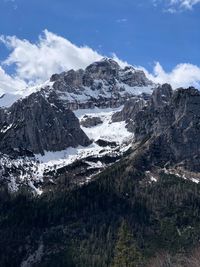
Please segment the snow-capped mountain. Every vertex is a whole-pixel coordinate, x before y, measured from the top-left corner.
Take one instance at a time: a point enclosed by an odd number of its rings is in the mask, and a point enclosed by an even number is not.
[[[32,93],[39,91],[48,97],[55,93],[61,101],[65,102],[66,106],[73,110],[79,108],[91,107],[103,105],[110,106],[114,106],[122,104],[125,100],[131,96],[151,92],[154,86],[152,82],[148,80],[143,71],[135,69],[131,66],[128,66],[122,69],[114,60],[107,58],[103,58],[103,59],[88,66],[85,70],[81,69],[77,71],[71,70],[58,74],[53,74],[49,81],[47,81],[43,84],[25,89],[20,91],[13,92],[12,94],[2,94],[0,101],[0,107],[9,107],[17,100],[26,97]]]
[[[8,184],[11,190],[17,190],[22,186],[27,185],[37,193],[42,191],[43,184],[55,183],[55,173],[60,172],[62,173],[62,169],[75,163],[83,164],[85,173],[75,175],[74,181],[79,184],[87,182],[92,176],[117,160],[125,153],[130,146],[132,139],[132,134],[127,130],[125,121],[114,121],[113,117],[114,113],[119,112],[123,109],[124,104],[131,99],[137,99],[137,101],[145,101],[156,85],[146,78],[145,73],[130,66],[122,68],[112,59],[105,58],[100,61],[93,63],[84,70],[80,70],[76,71],[72,70],[59,74],[55,74],[43,85],[28,89],[27,92],[18,99],[18,95],[9,100],[6,94],[0,99],[0,142],[2,183]]]
[[[129,66],[122,68],[114,61],[106,58],[92,64],[84,70],[70,71],[52,75],[49,81],[41,86],[31,88],[26,92],[34,92],[20,98],[11,105],[0,108],[0,171],[1,175],[0,182],[12,191],[17,191],[25,187],[37,194],[50,190],[67,177],[71,186],[84,184],[93,179],[95,175],[120,159],[131,148],[132,153],[131,160],[135,158],[141,162],[141,166],[148,174],[153,165],[167,172],[172,172],[185,177],[191,177],[191,171],[197,171],[197,174],[192,174],[192,179],[199,180],[199,139],[193,136],[198,135],[199,123],[199,91],[193,88],[172,90],[171,86],[166,84],[161,86],[154,84],[146,78],[144,73]],[[142,161],[146,161],[143,167]]]
[[[195,242],[199,243],[198,205],[199,199],[200,163],[200,92],[194,88],[172,90],[169,84],[155,85],[145,78],[145,74],[130,67],[122,69],[112,60],[105,59],[89,66],[86,70],[72,71],[54,75],[45,84],[34,89],[35,92],[16,101],[11,105],[0,109],[0,153],[1,227],[2,241],[11,257],[2,260],[2,262],[13,262],[12,266],[16,266],[15,258],[19,258],[19,266],[37,266],[49,259],[47,265],[52,265],[53,258],[56,266],[61,262],[68,266],[64,259],[69,258],[69,266],[77,266],[76,263],[71,265],[71,254],[67,254],[68,250],[77,253],[75,259],[80,255],[81,266],[85,259],[85,254],[94,256],[90,262],[96,266],[94,246],[100,245],[100,256],[108,250],[113,254],[106,242],[113,244],[113,240],[119,236],[119,226],[126,217],[127,222],[132,222],[132,228],[139,237],[143,250],[146,239],[147,254],[151,246],[156,244],[159,251],[161,243],[165,249],[167,244],[171,247],[168,236],[172,237],[173,248],[179,248],[180,241],[184,245],[189,243],[192,237]],[[90,239],[91,245],[87,246]],[[102,266],[100,260],[98,266]]]

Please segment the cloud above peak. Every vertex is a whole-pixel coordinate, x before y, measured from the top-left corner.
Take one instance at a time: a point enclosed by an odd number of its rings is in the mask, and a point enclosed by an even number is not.
[[[0,94],[7,93],[17,93],[17,91],[22,90],[27,87],[27,83],[22,79],[18,78],[17,76],[13,77],[7,74],[1,66],[0,67]]]
[[[179,64],[173,68],[170,72],[165,71],[164,69],[159,62],[156,62],[154,68],[153,73],[150,73],[145,70],[144,70],[148,78],[155,82],[160,84],[167,83],[171,84],[171,86],[175,89],[181,87],[187,88],[188,87],[193,86],[199,89],[200,89],[200,69],[198,66],[191,64],[187,63],[183,63]]]
[[[73,68],[73,69],[77,69],[86,67],[90,63],[100,59],[102,56],[95,51],[90,48],[86,46],[79,47],[75,45],[68,40],[62,37],[50,32],[46,29],[40,37],[37,43],[32,43],[27,40],[23,40],[19,39],[15,36],[1,36],[0,41],[4,43],[11,51],[10,55],[8,57],[3,63],[5,65],[15,65],[16,69],[16,73],[17,77],[26,81],[39,82],[43,81],[47,79],[54,73],[56,73]]]
[[[101,59],[103,56],[96,51],[87,46],[77,46],[65,38],[57,35],[47,30],[45,30],[41,36],[39,36],[38,41],[34,43],[24,39],[20,39],[15,36],[1,36],[0,40],[10,51],[10,53],[6,59],[0,65],[0,94],[5,93],[24,93],[25,88],[42,83],[50,78],[52,74],[57,73],[71,69],[76,69],[84,68],[90,64]],[[167,82],[171,84],[173,88],[182,87],[194,86],[200,89],[200,69],[198,66],[187,63],[179,64],[173,68],[170,72],[166,72],[159,62],[157,62],[151,74],[146,69],[142,68],[148,77],[150,79],[156,83],[163,83]],[[118,62],[121,67],[125,67],[128,63],[120,59],[114,53],[110,56]],[[12,74],[8,74],[5,70],[8,65],[13,70]]]

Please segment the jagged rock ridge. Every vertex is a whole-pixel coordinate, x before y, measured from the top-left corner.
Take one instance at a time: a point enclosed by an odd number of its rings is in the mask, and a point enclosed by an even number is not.
[[[133,153],[139,161],[140,159],[141,167],[147,169],[153,166],[158,166],[164,168],[173,168],[171,167],[182,168],[194,172],[200,172],[200,142],[198,137],[200,136],[200,92],[196,89],[192,87],[185,89],[181,88],[173,91],[170,85],[165,84],[154,90],[151,98],[144,107],[132,116],[132,120],[131,123],[135,138],[135,142],[140,144],[140,149]]]
[[[77,71],[71,70],[70,71],[52,75],[50,80],[53,84],[52,87],[54,92],[58,95],[60,100],[64,101],[66,106],[73,110],[80,108],[90,108],[99,107],[103,108],[108,107],[117,107],[125,103],[132,96],[144,93],[150,93],[155,86],[150,80],[148,80],[143,71],[137,70],[130,66],[128,66],[123,69],[118,65],[118,63],[111,59],[104,58],[100,61],[94,63],[90,65],[84,70],[81,69]]]

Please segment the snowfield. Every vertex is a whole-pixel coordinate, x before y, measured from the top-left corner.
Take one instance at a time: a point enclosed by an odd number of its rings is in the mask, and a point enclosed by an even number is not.
[[[117,122],[113,123],[111,119],[114,113],[121,110],[123,106],[119,108],[111,109],[113,108],[103,109],[98,108],[78,110],[74,112],[77,117],[81,120],[84,115],[96,117],[100,117],[103,123],[94,127],[89,128],[81,127],[82,129],[91,140],[93,140],[93,143],[87,147],[78,146],[77,148],[70,147],[65,150],[56,152],[45,152],[45,155],[36,154],[36,158],[39,162],[38,167],[38,171],[41,177],[42,177],[45,170],[52,170],[66,166],[78,160],[83,159],[89,156],[98,156],[101,150],[102,152],[102,147],[95,143],[98,139],[102,139],[108,141],[113,141],[117,143],[120,147],[120,153],[124,153],[130,146],[131,141],[134,135],[126,130],[125,126],[125,122]],[[104,152],[100,156],[105,155],[112,152],[112,147],[108,146],[104,148]]]
[[[100,171],[107,165],[101,161],[101,157],[108,156],[116,159],[121,156],[130,148],[133,138],[133,134],[127,131],[125,122],[112,122],[112,115],[116,112],[122,110],[123,106],[116,108],[112,108],[102,109],[98,108],[90,109],[81,109],[74,112],[80,121],[86,115],[89,117],[98,117],[101,119],[102,123],[96,126],[90,128],[80,127],[93,142],[87,147],[79,146],[75,148],[70,147],[62,151],[52,152],[47,152],[43,155],[39,154],[32,158],[26,158],[12,159],[5,155],[1,155],[0,163],[1,163],[0,173],[2,177],[5,177],[8,182],[8,189],[13,192],[19,191],[20,185],[26,184],[32,191],[36,195],[42,195],[42,185],[44,181],[44,173],[50,172],[66,166],[75,162],[78,160],[84,160],[84,162],[88,164],[87,170],[95,168]],[[109,143],[104,146],[101,146],[96,143],[100,139]],[[94,157],[98,159],[95,162],[88,160],[88,157]],[[85,182],[88,183],[91,177],[86,177]],[[110,145],[109,142],[114,142],[114,146]],[[14,169],[14,174],[8,170]],[[1,130],[6,132],[7,128]]]
[[[110,108],[104,109],[96,108],[88,110],[78,110],[73,113],[79,118],[80,122],[82,118],[86,115],[90,117],[99,117],[103,122],[103,123],[94,127],[89,128],[81,127],[82,129],[91,140],[97,141],[98,139],[102,139],[108,141],[113,141],[122,144],[128,140],[132,137],[132,134],[125,129],[126,124],[123,120],[123,122],[117,122],[113,123],[112,120],[112,115],[117,112],[122,110],[123,106],[114,109]]]

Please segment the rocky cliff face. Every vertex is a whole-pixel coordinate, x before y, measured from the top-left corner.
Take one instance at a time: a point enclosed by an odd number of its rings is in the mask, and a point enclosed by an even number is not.
[[[13,104],[9,109],[1,110],[0,119],[0,151],[6,154],[13,155],[20,151],[30,151],[37,154],[39,153],[44,154],[44,151],[58,151],[66,149],[68,147],[75,147],[79,145],[88,146],[90,143],[89,139],[81,129],[78,120],[72,112],[60,103],[56,102],[56,98],[52,99],[46,99],[41,93],[35,93],[26,98]]]
[[[116,112],[113,116],[112,118],[113,122],[125,121],[126,123],[126,127],[130,132],[134,132],[133,125],[135,118],[136,114],[144,108],[147,102],[148,101],[141,97],[136,97],[129,100],[125,103],[123,108],[120,112]]]
[[[148,105],[145,107],[135,115],[134,120],[132,124],[136,142],[140,143],[140,147],[137,158],[141,158],[145,168],[156,165],[160,167],[175,167],[187,169],[185,170],[200,172],[200,142],[198,137],[200,136],[200,92],[196,89],[192,88],[184,89],[181,88],[173,91],[170,85],[165,84],[154,91]]]

